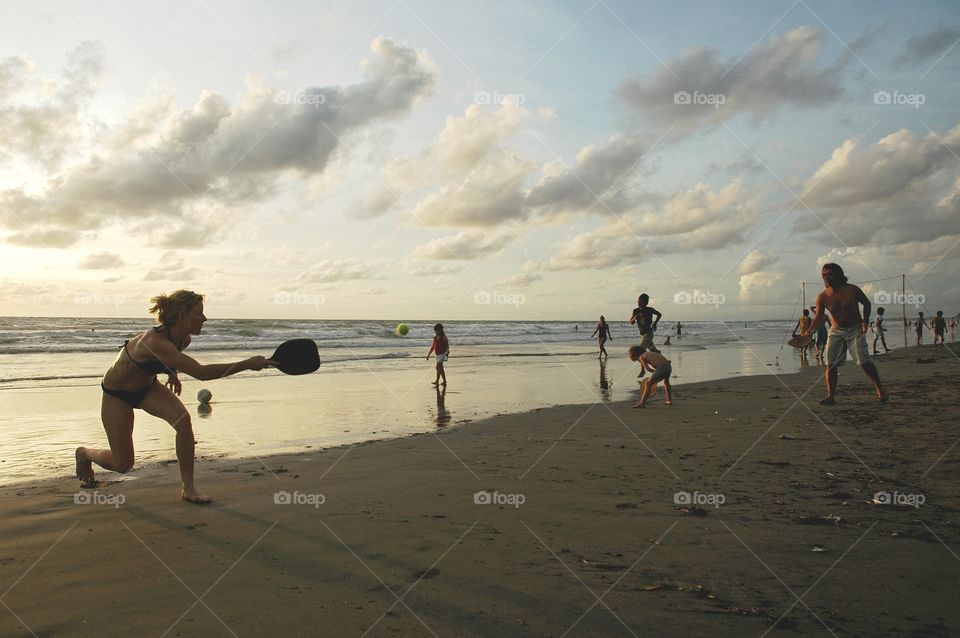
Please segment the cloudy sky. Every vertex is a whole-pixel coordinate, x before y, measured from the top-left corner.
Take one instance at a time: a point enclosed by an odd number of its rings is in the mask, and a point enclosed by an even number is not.
[[[0,4],[0,315],[144,316],[149,295],[184,287],[206,293],[209,317],[408,319],[625,319],[637,295],[646,290],[667,320],[777,318],[791,314],[802,280],[817,281],[823,260],[839,261],[856,282],[898,276],[867,286],[872,295],[897,289],[901,272],[931,308],[960,311],[960,8],[952,1],[637,2],[633,0],[506,2],[390,1],[267,3],[185,0],[178,2],[35,2]]]

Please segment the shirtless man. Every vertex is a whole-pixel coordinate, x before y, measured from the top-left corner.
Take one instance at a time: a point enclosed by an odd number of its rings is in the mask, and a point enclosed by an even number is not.
[[[880,402],[886,402],[889,396],[882,385],[876,366],[868,357],[865,335],[868,329],[871,303],[859,287],[849,283],[840,266],[830,262],[822,267],[822,275],[826,288],[816,297],[816,315],[811,324],[803,334],[807,335],[813,332],[825,321],[824,310],[829,310],[832,320],[832,326],[827,339],[826,360],[827,364],[826,381],[827,396],[819,401],[822,405],[834,405],[838,373],[837,367],[844,364],[848,351],[874,384]],[[863,305],[863,317],[860,312],[859,305]]]
[[[943,316],[943,311],[939,310],[931,322],[931,327],[934,334],[934,346],[938,345],[945,346],[944,341],[946,326],[946,322]]]

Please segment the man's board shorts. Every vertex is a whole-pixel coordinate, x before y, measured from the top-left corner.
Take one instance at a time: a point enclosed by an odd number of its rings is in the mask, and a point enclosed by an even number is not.
[[[821,347],[827,342],[828,330],[825,326],[821,326],[816,333],[816,344]]]
[[[844,365],[848,350],[856,364],[861,365],[871,362],[867,349],[866,340],[859,326],[853,326],[841,328],[832,327],[829,332],[827,340],[826,359],[829,366],[839,366]]]
[[[439,354],[436,357],[437,363],[443,363],[447,361],[449,357],[447,352]]]
[[[649,351],[660,352],[656,347],[653,342],[653,331],[649,330],[647,332],[641,335],[641,339],[640,346],[644,348]]]
[[[668,380],[672,372],[672,367],[670,363],[659,364],[650,378],[650,383],[655,384],[661,381]]]

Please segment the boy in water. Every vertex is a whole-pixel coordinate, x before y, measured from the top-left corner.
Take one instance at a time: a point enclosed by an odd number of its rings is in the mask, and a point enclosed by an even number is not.
[[[882,307],[877,307],[877,317],[874,323],[875,336],[873,340],[872,349],[872,355],[878,355],[877,346],[878,341],[884,346],[884,354],[888,353],[889,349],[885,341],[885,337],[884,333],[886,330],[883,325],[885,309]]]
[[[636,408],[644,408],[648,399],[655,395],[658,382],[663,381],[666,397],[665,405],[672,405],[672,394],[669,379],[672,373],[671,362],[657,352],[649,351],[641,346],[632,346],[628,351],[628,355],[631,361],[639,362],[641,368],[641,372],[638,378],[643,376],[646,370],[653,373],[650,378],[642,382],[643,390],[640,401],[632,407]]]
[[[935,347],[938,344],[945,347],[944,340],[946,323],[943,317],[943,310],[938,310],[936,316],[932,321],[932,329],[934,333],[934,343]]]
[[[653,352],[659,352],[653,342],[653,337],[662,314],[654,308],[649,306],[649,294],[643,293],[638,298],[638,307],[633,310],[630,320],[631,325],[637,323],[641,337],[641,342],[640,346]],[[655,314],[657,319],[652,319]]]
[[[915,323],[915,327],[917,339],[917,346],[922,345],[922,334],[924,326],[929,327],[926,323],[923,312],[918,312],[919,316],[917,321]]]
[[[814,342],[816,353],[816,360],[823,361],[825,353],[828,334],[827,326],[823,323],[816,331],[816,336]],[[816,307],[811,305],[810,310],[812,314],[811,317],[816,315]]]
[[[449,343],[444,331],[444,327],[440,322],[434,325],[435,335],[430,349],[426,357],[428,361],[431,354],[436,353],[436,366],[437,376],[432,385],[447,385],[447,381],[445,376],[444,363],[448,358],[449,354]],[[443,382],[440,384],[441,377]]]
[[[839,365],[844,365],[848,351],[873,383],[880,402],[886,402],[889,396],[882,384],[875,364],[871,361],[867,352],[865,334],[868,328],[871,303],[859,287],[849,283],[839,264],[829,263],[822,266],[822,277],[826,287],[816,298],[816,316],[805,334],[809,334],[824,323],[824,310],[829,310],[832,318],[832,327],[828,336],[826,356],[827,363],[826,382],[827,396],[818,402],[822,405],[834,405]],[[859,310],[863,305],[863,317]]]

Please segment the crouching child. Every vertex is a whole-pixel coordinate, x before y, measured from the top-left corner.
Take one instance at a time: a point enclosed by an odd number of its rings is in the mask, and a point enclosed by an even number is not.
[[[640,379],[647,370],[653,374],[642,382],[642,394],[639,402],[635,404],[633,408],[644,408],[648,399],[655,395],[657,391],[657,384],[662,381],[666,395],[665,405],[672,405],[672,389],[670,383],[670,377],[672,373],[671,362],[662,355],[656,352],[650,351],[640,346],[632,346],[628,351],[628,355],[631,361],[639,362],[641,368]]]

